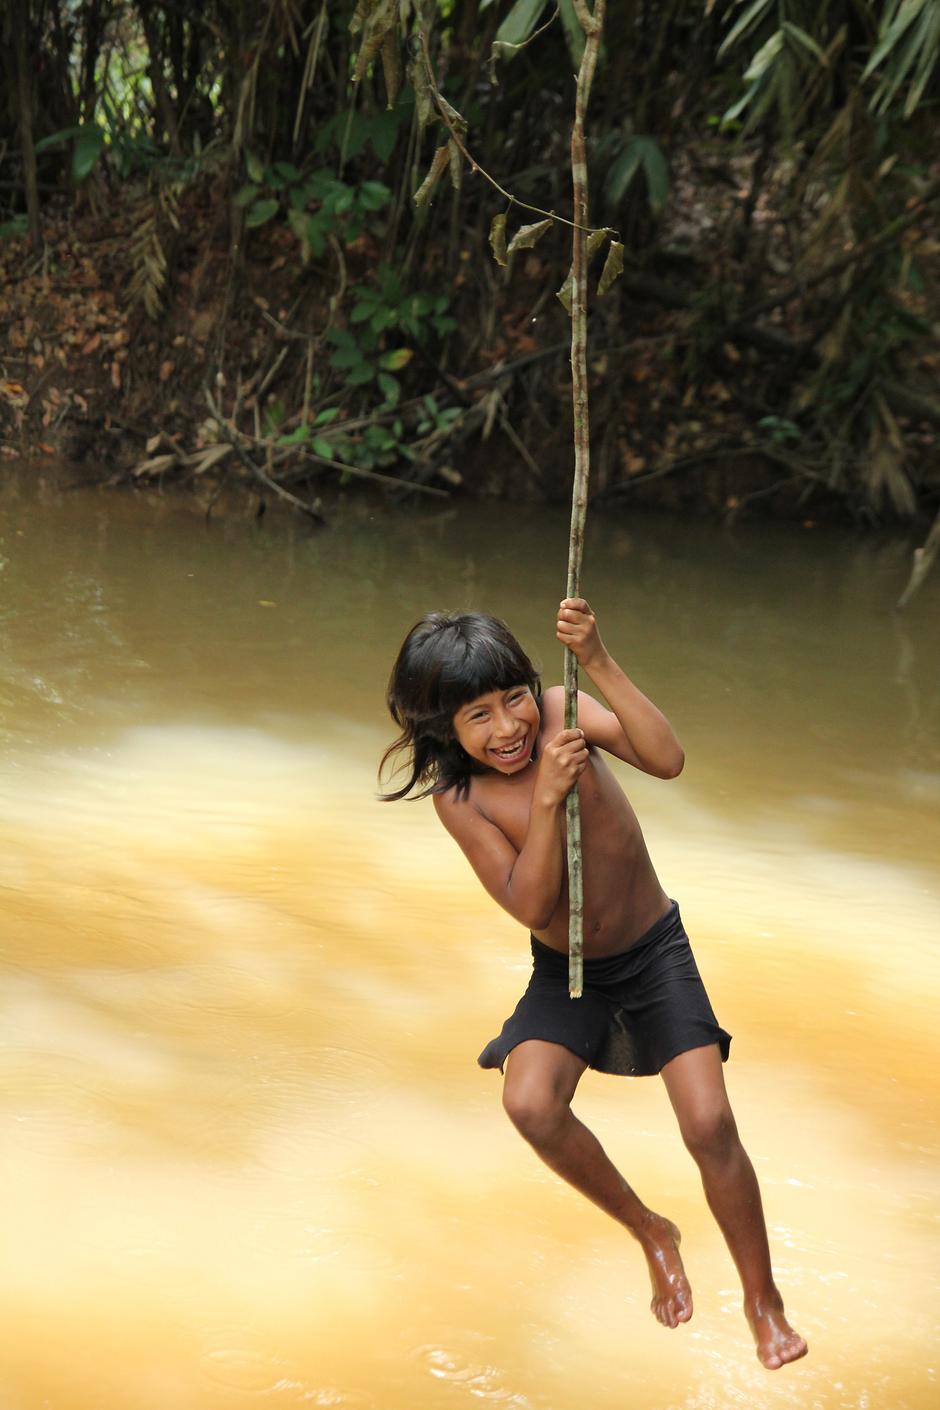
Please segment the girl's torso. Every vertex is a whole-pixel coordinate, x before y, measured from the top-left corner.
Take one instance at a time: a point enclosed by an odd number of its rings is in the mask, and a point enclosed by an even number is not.
[[[587,766],[578,783],[581,813],[584,892],[584,955],[588,957],[612,954],[627,948],[658,920],[670,903],[657,878],[635,812],[601,753],[592,747]],[[503,833],[518,853],[522,850],[528,830],[530,810],[539,762],[535,761],[522,773],[508,778],[493,771],[472,778],[469,800]],[[568,897],[566,880],[558,905],[547,927],[534,933],[544,943],[561,952],[568,949]],[[544,704],[539,744],[553,737],[564,725],[562,713],[554,704]]]

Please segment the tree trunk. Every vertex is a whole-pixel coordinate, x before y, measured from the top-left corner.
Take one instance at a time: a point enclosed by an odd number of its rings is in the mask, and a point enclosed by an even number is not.
[[[28,0],[10,0],[7,16],[5,43],[9,53],[12,44],[16,83],[15,110],[24,169],[24,182],[30,237],[34,249],[39,250],[42,244],[38,179],[32,117],[33,109],[33,74],[30,62],[30,48],[29,40],[30,21]]]

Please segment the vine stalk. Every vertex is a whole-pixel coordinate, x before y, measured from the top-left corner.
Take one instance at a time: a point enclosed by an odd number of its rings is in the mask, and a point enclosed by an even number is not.
[[[588,181],[584,133],[587,108],[601,41],[606,0],[594,0],[593,12],[585,0],[574,0],[574,7],[585,35],[585,47],[577,78],[575,114],[571,138],[573,206],[571,310],[572,314],[571,345],[574,469],[566,596],[578,597],[586,515],[590,449],[587,356],[587,257],[585,232],[588,227]],[[569,919],[569,997],[576,998],[583,995],[583,878],[579,789],[574,786],[566,798],[566,817]],[[574,653],[566,646],[564,672],[566,729],[577,727],[578,665]]]

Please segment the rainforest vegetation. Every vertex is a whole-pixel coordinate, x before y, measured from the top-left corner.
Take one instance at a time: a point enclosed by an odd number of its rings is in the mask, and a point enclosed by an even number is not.
[[[488,495],[551,501],[569,494],[571,467],[570,321],[559,294],[571,261],[571,124],[589,0],[212,0],[196,7],[174,0],[0,0],[0,456],[64,455],[90,479],[189,484],[208,500],[237,484],[319,515],[326,486],[368,480],[397,494]],[[603,251],[591,266],[588,367],[591,392],[592,503],[658,503],[697,512],[762,512],[878,523],[932,519],[940,506],[940,147],[940,7],[932,0],[623,0],[608,7],[586,128],[593,243],[622,247],[623,274],[599,296]]]

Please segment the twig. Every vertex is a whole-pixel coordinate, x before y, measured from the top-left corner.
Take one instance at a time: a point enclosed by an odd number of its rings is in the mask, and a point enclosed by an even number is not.
[[[512,205],[548,218],[574,229],[579,229],[592,234],[594,227],[577,225],[577,221],[571,221],[552,210],[547,210],[521,200],[503,187],[473,156],[464,142],[448,111],[448,107],[437,87],[427,48],[426,36],[423,29],[417,37],[430,91],[441,120],[455,144],[469,165],[472,173],[478,173]],[[606,1],[602,0],[601,9]]]
[[[238,435],[231,430],[213,399],[211,392],[206,387],[205,392],[206,401],[210,411],[219,426],[220,432],[233,447],[240,460],[256,479],[272,493],[299,510],[322,526],[327,522],[317,508],[300,499],[268,476],[266,472],[249,457],[240,443]]]
[[[327,458],[300,448],[299,453],[303,458],[353,476],[363,478],[387,485],[439,497],[450,498],[449,492],[439,488],[350,465],[344,462]]]
[[[938,512],[925,543],[914,550],[912,570],[908,583],[896,605],[896,611],[904,608],[921,586],[940,550],[940,510]]]
[[[515,430],[510,421],[507,413],[503,410],[499,418],[501,428],[516,449],[532,475],[534,481],[537,488],[542,489],[542,476],[540,468],[528,448]]]

